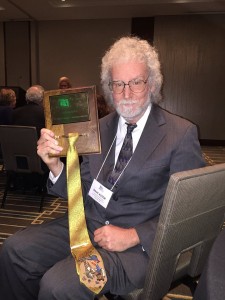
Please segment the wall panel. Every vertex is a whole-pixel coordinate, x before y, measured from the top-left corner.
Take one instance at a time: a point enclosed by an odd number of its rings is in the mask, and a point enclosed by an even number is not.
[[[5,50],[6,56],[5,54],[6,73],[5,84],[9,86],[17,86],[21,87],[25,89],[30,86],[31,77],[30,76],[30,41],[29,26],[29,22],[5,22]]]
[[[71,80],[74,87],[79,86],[91,85],[96,84],[99,88],[101,59],[108,47],[120,36],[130,34],[131,26],[131,19],[110,19],[108,20],[83,20],[39,22],[39,53],[40,69],[39,71],[41,84],[47,89],[53,89],[57,88],[58,78],[62,76],[68,76]]]
[[[164,76],[164,102],[163,106],[167,109],[177,114],[185,117],[191,120],[199,126],[200,136],[201,139],[206,139],[225,140],[225,78],[224,74],[225,66],[225,15],[199,15],[197,16],[164,16],[155,18],[155,25],[154,42],[159,51],[161,59]]]

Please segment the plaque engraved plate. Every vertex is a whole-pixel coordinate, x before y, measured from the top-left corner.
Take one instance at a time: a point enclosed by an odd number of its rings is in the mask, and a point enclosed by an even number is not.
[[[101,148],[97,108],[96,91],[95,86],[88,86],[86,87],[72,88],[64,90],[55,90],[45,91],[44,96],[45,126],[54,132],[57,140],[58,138],[59,144],[64,148],[60,156],[66,156],[68,147],[68,133],[78,132],[79,138],[76,144],[77,150],[79,155],[95,153],[101,153]]]

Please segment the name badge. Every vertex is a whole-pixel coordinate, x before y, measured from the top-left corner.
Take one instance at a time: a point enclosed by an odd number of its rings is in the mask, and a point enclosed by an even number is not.
[[[113,193],[112,191],[108,189],[100,183],[95,179],[94,179],[89,192],[88,195],[91,197],[102,206],[105,208],[107,207]]]

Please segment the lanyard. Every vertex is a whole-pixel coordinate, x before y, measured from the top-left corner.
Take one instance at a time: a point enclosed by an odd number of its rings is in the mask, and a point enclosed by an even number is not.
[[[102,164],[98,173],[96,177],[96,181],[97,180],[102,169],[108,157],[114,143],[116,139],[117,135],[114,138],[110,147]],[[133,158],[131,157],[122,171],[113,185],[110,190],[112,191],[115,186],[122,175],[130,162],[130,160]],[[115,164],[114,167],[115,169]]]

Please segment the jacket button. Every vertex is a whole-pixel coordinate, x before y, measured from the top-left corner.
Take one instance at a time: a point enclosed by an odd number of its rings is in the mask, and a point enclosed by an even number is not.
[[[111,223],[108,221],[109,220],[105,221],[105,225],[109,225]]]

